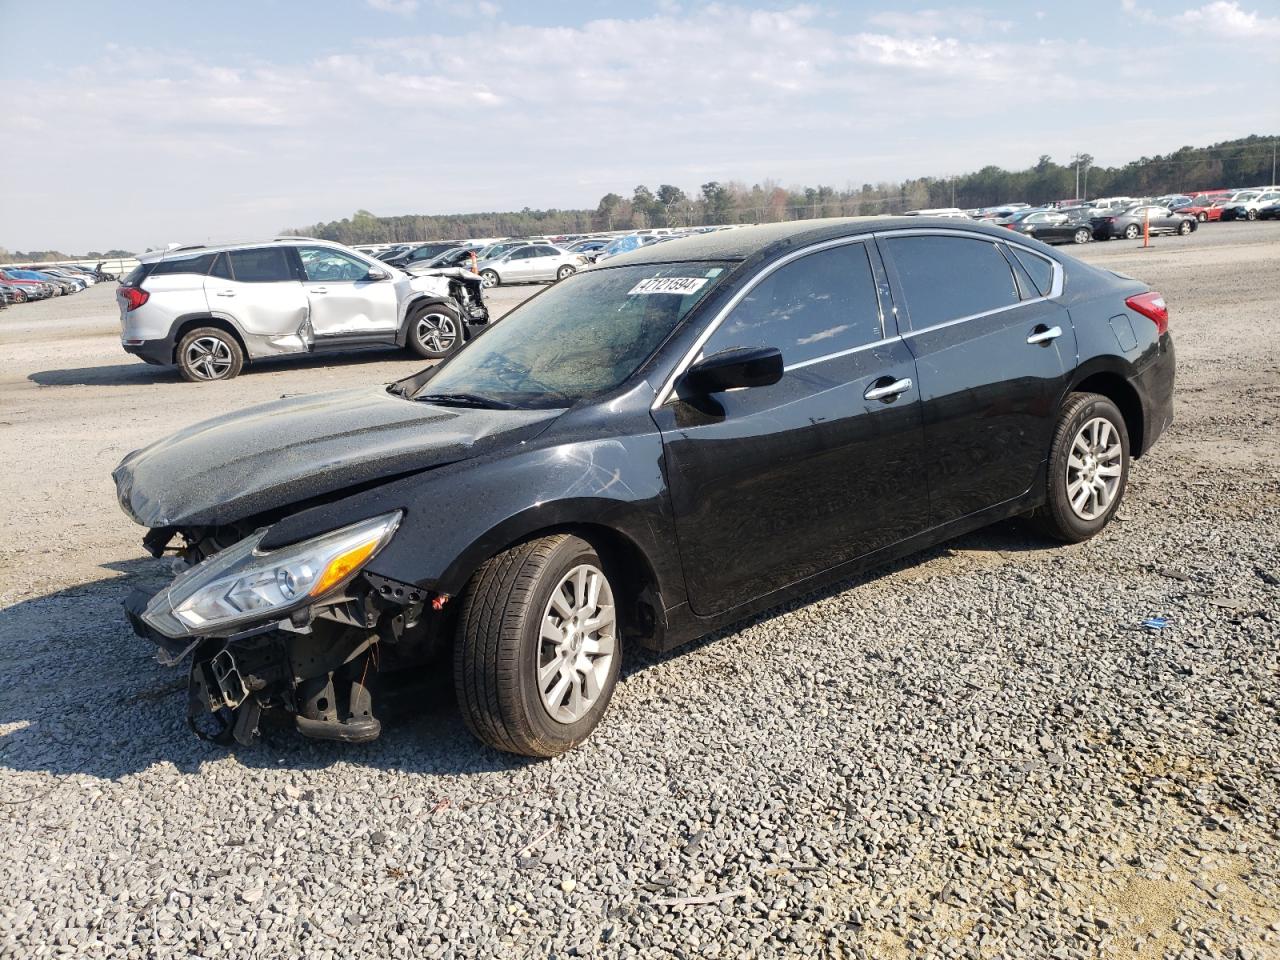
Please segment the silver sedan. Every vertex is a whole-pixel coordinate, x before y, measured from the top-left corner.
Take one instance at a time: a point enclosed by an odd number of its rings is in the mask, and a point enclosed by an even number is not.
[[[492,287],[503,284],[560,280],[576,272],[588,264],[587,258],[551,245],[534,243],[510,250],[498,257],[480,261],[476,267],[484,287]]]

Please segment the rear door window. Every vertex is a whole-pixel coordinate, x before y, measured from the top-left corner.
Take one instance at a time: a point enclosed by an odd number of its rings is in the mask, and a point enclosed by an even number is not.
[[[735,347],[775,347],[781,351],[785,365],[794,365],[881,340],[883,335],[875,282],[864,243],[852,243],[806,255],[775,270],[749,292],[729,314],[703,347],[704,356]]]
[[[924,235],[889,238],[881,242],[889,252],[898,275],[910,317],[912,328],[916,330],[1008,307],[1018,303],[1020,298],[1011,267],[993,243],[986,240],[957,236]]]
[[[287,250],[283,246],[232,251],[229,256],[235,280],[239,282],[273,282],[290,281],[295,279]]]

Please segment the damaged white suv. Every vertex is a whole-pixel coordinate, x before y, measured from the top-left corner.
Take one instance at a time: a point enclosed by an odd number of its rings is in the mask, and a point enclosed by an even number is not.
[[[438,359],[450,354],[488,322],[479,276],[458,268],[413,275],[335,243],[289,236],[266,242],[217,246],[187,246],[143,255],[137,268],[119,285],[123,349],[152,364],[177,365],[185,379],[195,381],[223,380],[236,376],[246,362],[263,357],[376,345],[408,347],[423,358]]]

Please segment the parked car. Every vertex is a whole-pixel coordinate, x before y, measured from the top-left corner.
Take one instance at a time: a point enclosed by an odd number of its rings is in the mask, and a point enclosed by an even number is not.
[[[1234,200],[1224,208],[1223,215],[1224,219],[1253,221],[1259,219],[1259,211],[1265,206],[1280,199],[1280,190],[1263,190],[1243,200]]]
[[[392,256],[383,258],[384,262],[389,263],[395,266],[404,267],[417,263],[424,263],[447,251],[462,247],[461,243],[454,241],[443,241],[414,245],[399,251]]]
[[[465,246],[458,246],[444,251],[428,261],[409,265],[405,268],[411,273],[418,274],[428,270],[446,269],[455,267],[470,268],[472,264],[472,259],[477,253],[476,249]]]
[[[20,274],[30,272],[9,268],[0,270],[0,280],[18,287],[24,291],[29,299],[45,299],[56,295],[56,288],[51,282],[39,279],[22,276]]]
[[[1203,223],[1212,220],[1220,220],[1223,206],[1219,205],[1225,198],[1221,196],[1200,195],[1193,198],[1190,204],[1180,208],[1178,212],[1187,215],[1195,216],[1198,222]]]
[[[16,279],[33,281],[43,283],[51,288],[54,296],[62,296],[77,292],[81,287],[77,284],[69,280],[39,271],[27,269],[11,269],[7,271],[8,275]]]
[[[19,285],[7,282],[0,282],[0,294],[9,305],[26,302],[28,298],[27,294]]]
[[[593,261],[596,255],[607,246],[610,241],[605,238],[594,238],[578,241],[572,244],[567,248],[569,252],[582,255]]]
[[[1086,217],[1070,215],[1063,211],[1030,211],[1014,217],[1007,223],[1002,225],[1016,232],[1033,237],[1046,243],[1072,242],[1079,244],[1090,242],[1093,238],[1092,222]]]
[[[585,256],[572,253],[548,244],[529,244],[511,249],[495,258],[480,260],[475,267],[483,284],[487,288],[505,284],[562,280],[576,272],[589,262]]]
[[[545,758],[571,748],[590,735],[610,702],[627,645],[667,650],[858,572],[1007,517],[1028,514],[1038,529],[1064,542],[1082,542],[1105,528],[1122,502],[1131,460],[1148,452],[1172,419],[1174,353],[1164,298],[1143,283],[1079,261],[1007,230],[951,221],[901,218],[772,224],[662,243],[573,276],[523,304],[447,361],[392,385],[285,399],[210,420],[127,455],[114,472],[118,498],[154,555],[175,554],[189,566],[158,594],[131,593],[125,607],[136,630],[172,657],[193,656],[188,706],[194,726],[212,738],[250,741],[264,707],[290,711],[303,735],[351,742],[378,736],[374,678],[379,670],[423,670],[447,654],[462,714],[477,737],[500,750]]]
[[[477,276],[458,269],[447,275],[414,276],[333,242],[292,238],[270,242],[212,247],[190,247],[142,255],[140,264],[117,289],[124,349],[152,364],[177,365],[185,379],[193,381],[221,380],[237,376],[245,362],[268,356],[339,350],[371,345],[406,346],[424,358],[440,358],[452,352],[489,320]]]
[[[516,248],[531,245],[536,241],[526,239],[517,239],[500,241],[483,247],[476,252],[479,261],[496,259]]]
[[[1190,215],[1171,211],[1167,208],[1153,205],[1143,205],[1130,208],[1124,211],[1091,218],[1094,238],[1100,240],[1124,238],[1135,239],[1142,236],[1145,228],[1152,234],[1173,234],[1188,235],[1197,228],[1197,218]]]
[[[1258,207],[1257,213],[1257,219],[1265,220],[1276,219],[1280,219],[1280,199],[1274,199]]]

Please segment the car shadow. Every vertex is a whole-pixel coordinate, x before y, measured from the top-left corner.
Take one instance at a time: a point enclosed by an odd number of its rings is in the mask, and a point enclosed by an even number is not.
[[[129,386],[166,383],[179,383],[183,381],[176,367],[150,365],[139,362],[97,366],[36,371],[28,375],[27,380],[41,386]],[[415,370],[432,366],[436,361],[420,358],[405,350],[393,347],[353,347],[350,352],[262,358],[244,366],[240,378],[295,369],[339,368],[373,362],[388,362],[402,360],[406,365],[406,376]]]
[[[199,773],[204,763],[226,758],[229,749],[196,739],[185,722],[186,664],[168,669],[155,661],[151,645],[132,634],[119,602],[134,587],[157,590],[170,580],[164,563],[145,558],[103,563],[102,569],[117,574],[43,595],[26,598],[0,611],[0,668],[10,680],[0,686],[0,772],[39,772],[116,779],[166,763],[185,773]],[[470,736],[457,710],[448,659],[424,669],[420,676],[401,676],[384,684],[377,701],[384,734],[366,746],[309,740],[297,734],[288,718],[264,716],[261,739],[251,747],[232,747],[237,763],[250,768],[312,770],[343,764],[414,773],[450,775],[516,770],[537,762],[491,750]],[[665,654],[629,648],[622,673],[622,681],[761,622],[959,550],[1029,551],[1054,547],[1016,522],[1006,522],[810,593]]]

